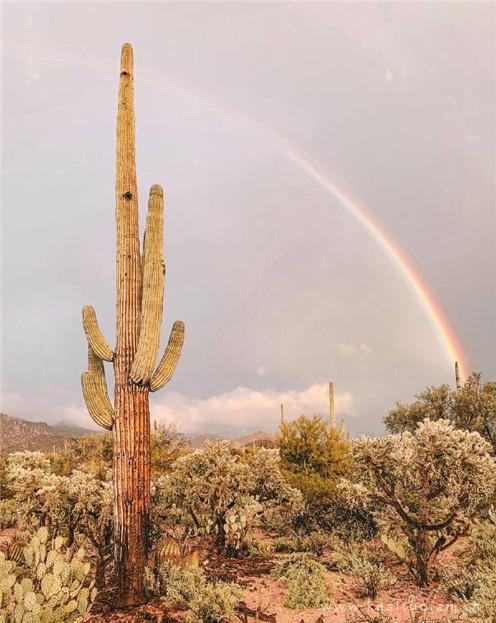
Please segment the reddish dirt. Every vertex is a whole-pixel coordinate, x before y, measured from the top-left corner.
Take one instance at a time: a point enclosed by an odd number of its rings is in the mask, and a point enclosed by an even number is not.
[[[407,572],[400,567],[395,567],[396,583],[393,587],[379,594],[375,600],[361,598],[358,594],[352,577],[342,573],[328,572],[327,579],[331,603],[327,607],[295,610],[284,607],[284,585],[269,574],[276,558],[253,558],[229,559],[211,556],[205,569],[211,577],[228,581],[235,581],[243,587],[243,601],[250,610],[262,612],[259,622],[271,615],[275,616],[275,623],[346,623],[352,613],[357,621],[365,619],[359,617],[359,608],[370,615],[383,612],[389,615],[395,623],[416,623],[414,615],[417,611],[426,611],[430,622],[443,619],[456,613],[456,606],[434,587],[429,589],[421,589],[417,587]],[[87,620],[92,623],[117,622],[141,623],[147,621],[154,621],[158,623],[183,622],[185,612],[165,612],[158,601],[130,611],[113,611],[107,606],[97,606],[99,611]],[[240,616],[236,623],[258,623],[253,615],[245,618]],[[450,563],[455,561],[452,553],[444,556]],[[417,623],[423,623],[422,618]]]
[[[243,602],[252,612],[257,610],[263,614],[257,620],[262,621],[269,615],[275,615],[275,623],[347,623],[347,616],[354,612],[358,622],[366,620],[358,617],[360,608],[369,615],[382,611],[389,615],[395,623],[417,623],[413,616],[416,610],[427,610],[429,615],[429,622],[443,619],[456,613],[456,605],[451,602],[434,586],[428,590],[417,587],[405,569],[396,565],[394,571],[397,581],[391,588],[383,592],[374,600],[361,598],[358,594],[353,578],[343,573],[328,571],[327,580],[331,604],[324,608],[310,608],[302,610],[295,610],[283,607],[285,586],[270,575],[277,556],[265,558],[228,558],[211,553],[204,561],[203,566],[211,578],[237,582],[243,589]],[[133,609],[116,610],[111,607],[114,592],[110,589],[99,595],[91,614],[86,616],[84,620],[89,623],[184,623],[185,613],[178,611],[166,611],[158,600]],[[443,553],[440,559],[446,566],[457,566],[456,547]],[[0,550],[7,548],[15,533],[15,528],[0,531]],[[258,623],[254,616],[240,617],[236,623]],[[421,618],[418,623],[423,623]]]

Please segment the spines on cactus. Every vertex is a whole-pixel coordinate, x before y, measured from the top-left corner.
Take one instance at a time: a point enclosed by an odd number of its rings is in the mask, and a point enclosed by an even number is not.
[[[143,245],[143,287],[140,331],[138,345],[131,371],[131,380],[136,383],[147,383],[152,377],[160,344],[160,330],[162,319],[165,273],[165,266],[162,255],[163,243],[163,189],[158,185],[153,185],[150,191],[146,228]]]
[[[108,393],[103,363],[97,356],[90,345],[88,347],[88,370],[82,373],[81,379],[83,395],[90,415],[95,422],[102,427],[108,430],[112,429],[114,417],[114,411]]]
[[[86,581],[91,565],[85,559],[85,551],[81,548],[75,553],[69,549],[62,553],[63,538],[59,537],[50,541],[47,529],[41,527],[28,544],[23,547],[23,567],[19,566],[21,560],[11,560],[0,552],[0,614],[5,614],[6,620],[18,623],[54,623],[58,622],[73,623],[80,623],[97,595],[92,582]]]
[[[166,385],[172,377],[180,357],[184,340],[185,326],[182,321],[175,321],[172,328],[168,343],[163,356],[157,368],[150,381],[150,391],[154,392],[160,389]]]
[[[115,206],[117,239],[116,260],[116,342],[113,350],[107,343],[100,330],[92,306],[83,309],[83,324],[90,349],[88,370],[82,374],[83,393],[89,413],[98,424],[114,432],[115,545],[114,550],[120,603],[131,605],[142,599],[147,527],[150,499],[150,444],[149,391],[157,391],[170,380],[178,363],[184,339],[184,323],[180,321],[174,323],[168,345],[159,365],[155,368],[160,343],[165,277],[165,267],[163,259],[163,192],[161,186],[153,185],[150,191],[146,229],[143,244],[143,257],[140,250],[138,198],[135,155],[134,66],[132,46],[127,43],[122,46],[117,116]],[[113,408],[108,397],[102,361],[111,361],[114,368],[115,392]]]

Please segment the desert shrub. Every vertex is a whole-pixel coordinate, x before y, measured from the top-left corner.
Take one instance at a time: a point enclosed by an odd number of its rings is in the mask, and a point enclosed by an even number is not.
[[[74,462],[73,469],[78,469],[92,475],[96,478],[102,480],[109,480],[112,470],[113,446],[113,437],[111,433],[105,433],[96,435],[88,435],[81,437],[73,447],[72,451],[74,458]]]
[[[275,566],[272,572],[273,576],[277,579],[286,581],[286,590],[284,600],[284,606],[291,608],[298,609],[323,606],[329,604],[330,600],[325,580],[325,567],[319,563],[302,554],[293,554],[284,559],[280,560]]]
[[[172,529],[179,524],[186,527],[188,534],[214,534],[218,547],[229,550],[238,550],[243,547],[250,529],[262,521],[265,515],[272,513],[291,514],[291,506],[301,503],[301,494],[286,484],[280,472],[277,450],[259,449],[249,464],[241,460],[240,456],[232,452],[228,442],[209,443],[203,448],[178,459],[173,465],[170,474],[158,480],[154,489],[157,504],[155,508],[156,522],[162,521],[166,527]]]
[[[366,597],[375,598],[380,590],[388,588],[395,583],[395,578],[391,572],[386,568],[383,558],[378,551],[364,547],[353,546],[349,550],[345,558],[345,563],[347,572],[353,575],[357,589],[361,596]]]
[[[291,423],[281,422],[279,445],[282,466],[289,483],[302,492],[305,503],[305,510],[300,523],[312,529],[322,526],[329,507],[336,499],[336,483],[349,469],[351,462],[350,446],[341,431],[330,429],[320,416],[307,417],[303,415]]]
[[[90,563],[85,560],[85,551],[81,548],[74,553],[71,548],[62,553],[64,539],[60,536],[50,541],[48,529],[40,528],[27,546],[23,547],[23,559],[19,563],[6,559],[4,554],[0,552],[0,618],[9,623],[51,623],[57,621],[63,621],[67,623],[79,623],[89,608],[96,595],[96,589],[86,581],[90,568]]]
[[[378,535],[378,527],[372,512],[356,501],[352,504],[348,503],[338,488],[334,501],[329,505],[323,525],[342,541],[350,544],[354,542],[367,541],[372,539]]]
[[[256,557],[262,557],[262,558],[270,556],[274,550],[273,546],[271,542],[257,539],[248,538],[245,546],[247,552],[249,556]]]
[[[496,585],[496,563],[492,564],[483,569],[481,568],[475,572],[476,581],[476,585],[470,600],[467,601],[462,611],[468,618],[476,623],[494,623],[496,620],[496,603],[494,589]]]
[[[478,587],[492,567],[496,566],[496,526],[489,522],[482,522],[475,527],[462,550],[458,552],[460,559],[460,564],[455,567],[451,566],[441,569],[440,576],[442,586],[450,598],[461,600],[471,600]]]
[[[186,440],[183,435],[179,433],[173,425],[166,426],[155,423],[153,431],[151,435],[151,456],[152,478],[156,478],[170,471],[172,464],[181,456],[185,455],[188,451],[188,445]]]
[[[326,422],[317,416],[310,418],[303,416],[290,423],[282,422],[279,443],[282,464],[285,475],[290,484],[302,492],[306,508],[295,518],[294,527],[299,531],[331,531],[342,540],[348,541],[373,538],[377,532],[377,527],[370,512],[356,504],[350,505],[340,493],[339,482],[344,475],[349,476],[353,466],[350,445],[343,432],[329,428]]]
[[[484,623],[496,620],[496,606],[494,602],[494,586],[496,586],[496,526],[488,521],[479,523],[469,537],[465,546],[459,554],[461,564],[455,568],[449,567],[441,570],[441,585],[451,598],[465,603],[464,612],[472,618]]]
[[[496,561],[496,523],[493,521],[487,521],[478,522],[473,529],[468,538],[465,546],[461,554],[464,562],[469,565],[482,565]]]
[[[0,499],[0,530],[6,529],[11,527],[15,525],[17,521],[17,517],[18,513],[16,505],[15,500],[11,499]]]
[[[233,616],[235,604],[240,595],[240,591],[238,585],[221,582],[209,582],[203,570],[197,567],[177,565],[170,561],[164,561],[156,571],[146,570],[147,589],[153,594],[160,597],[167,607],[183,608],[188,610],[187,619],[190,623],[217,623]]]
[[[496,453],[496,382],[481,383],[481,374],[473,373],[459,389],[453,389],[446,385],[435,387],[430,387],[415,397],[416,401],[411,404],[407,405],[398,402],[384,419],[386,427],[391,433],[414,432],[419,423],[427,419],[434,421],[441,419],[448,420],[457,428],[478,432],[483,437],[491,444],[493,454]]]
[[[450,568],[442,569],[440,573],[441,586],[450,598],[457,600],[470,600],[472,597],[477,587],[478,581],[477,575],[474,569],[470,569],[466,567],[462,566],[458,568]]]
[[[431,577],[431,568],[438,554],[456,542],[458,538],[468,532],[473,521],[484,514],[496,490],[496,463],[490,454],[491,446],[477,433],[456,429],[449,422],[424,420],[414,432],[380,438],[362,437],[354,443],[355,464],[362,484],[350,488],[351,500],[358,496],[369,502],[386,537],[398,545],[396,549],[405,551],[403,559],[413,571],[420,586],[428,585]]]
[[[349,557],[350,545],[347,544],[335,537],[331,546],[326,552],[324,556],[321,559],[322,562],[330,571],[348,573],[349,571]]]

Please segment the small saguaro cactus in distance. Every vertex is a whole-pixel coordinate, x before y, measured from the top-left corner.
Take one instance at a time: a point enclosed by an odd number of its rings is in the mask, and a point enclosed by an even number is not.
[[[150,190],[142,256],[140,250],[135,152],[135,126],[132,46],[127,43],[122,46],[117,123],[116,170],[116,214],[117,237],[116,262],[116,347],[112,350],[100,331],[94,309],[89,306],[83,307],[83,325],[88,343],[88,370],[82,374],[82,390],[89,413],[96,423],[113,432],[114,442],[113,474],[114,480],[114,551],[120,603],[132,605],[142,601],[150,499],[150,435],[149,392],[159,390],[171,379],[180,356],[184,337],[184,324],[181,320],[174,323],[167,348],[159,364],[155,367],[159,348],[164,294],[165,266],[163,259],[163,191],[159,185],[153,185]],[[108,395],[103,361],[114,363],[115,394],[113,407]]]

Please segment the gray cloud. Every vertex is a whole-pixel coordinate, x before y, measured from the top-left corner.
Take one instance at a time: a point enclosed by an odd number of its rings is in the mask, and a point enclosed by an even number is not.
[[[76,419],[82,406],[78,385],[86,354],[79,313],[83,304],[95,304],[108,339],[113,340],[114,286],[113,157],[119,45],[127,39],[135,45],[138,128],[138,174],[142,199],[151,183],[162,183],[166,190],[166,319],[163,342],[175,318],[187,321],[185,353],[169,391],[199,406],[244,386],[248,392],[298,392],[333,379],[340,393],[353,395],[354,430],[377,430],[383,413],[397,399],[408,399],[425,385],[452,381],[452,366],[421,307],[381,249],[326,191],[246,122],[246,115],[288,138],[363,203],[416,265],[452,324],[474,368],[494,379],[496,336],[495,153],[494,6],[478,4],[185,4],[8,4],[3,7],[2,63],[3,180],[2,381],[4,393],[21,397],[11,414],[54,421],[67,408]],[[213,424],[205,410],[205,429]]]

